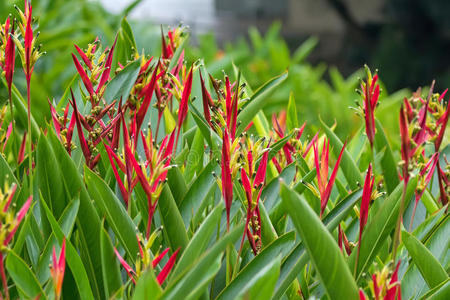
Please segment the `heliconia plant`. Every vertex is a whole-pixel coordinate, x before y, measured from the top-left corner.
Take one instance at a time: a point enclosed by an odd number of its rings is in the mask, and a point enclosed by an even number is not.
[[[66,53],[74,79],[66,86],[60,99],[49,97],[44,118],[30,110],[37,94],[30,88],[35,68],[39,72],[40,54],[38,20],[32,17],[32,2],[27,1],[0,26],[0,66],[5,98],[0,110],[0,299],[390,299],[444,299],[449,290],[448,253],[450,221],[447,213],[450,184],[448,124],[449,108],[446,92],[436,94],[434,81],[428,89],[418,90],[400,103],[392,103],[400,134],[387,132],[377,117],[378,109],[383,107],[382,73],[373,75],[368,67],[362,80],[357,112],[362,117],[354,135],[341,139],[336,130],[341,124],[320,119],[320,127],[304,122],[306,118],[291,95],[285,109],[275,112],[265,110],[272,104],[271,95],[289,75],[286,71],[253,91],[238,66],[218,79],[201,60],[187,61],[184,53],[188,28],[161,29],[160,49],[152,48],[152,53],[139,52],[130,26],[124,18],[116,36],[109,41],[101,36],[86,44],[79,43]],[[22,71],[14,68],[17,53],[22,60]],[[26,86],[14,85],[24,73]]]

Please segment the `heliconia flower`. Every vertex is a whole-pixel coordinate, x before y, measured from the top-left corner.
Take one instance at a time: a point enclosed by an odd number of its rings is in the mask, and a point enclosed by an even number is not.
[[[370,290],[372,294],[372,299],[377,300],[401,300],[401,287],[400,282],[398,279],[398,274],[399,268],[401,261],[399,261],[396,266],[394,272],[390,276],[390,271],[388,266],[386,266],[380,271],[375,272],[372,276],[372,280],[369,284]],[[369,299],[365,294],[361,288],[359,291],[360,300],[367,300]]]
[[[359,238],[355,268],[357,268],[361,244],[362,233],[367,222],[370,202],[371,200],[374,183],[375,178],[372,173],[372,166],[373,165],[369,164],[365,179],[362,195],[360,211],[360,219]]]
[[[133,268],[125,261],[115,247],[114,251],[119,260],[119,261],[126,271],[128,275],[134,284],[136,284],[136,277],[140,276],[141,271],[140,267],[143,263],[144,268],[155,268],[163,258],[168,252],[169,248],[166,249],[154,259],[150,261],[149,255],[147,251],[149,247],[145,245],[145,251],[142,246],[140,238],[138,236],[138,243],[139,247],[140,255],[139,259],[136,264],[137,271],[133,270]],[[178,248],[170,257],[165,265],[156,278],[160,286],[164,282],[170,272],[173,268],[176,261],[177,256],[179,252],[180,248]],[[149,240],[149,244],[153,243],[153,240]]]
[[[78,134],[82,151],[86,161],[89,167],[91,160],[91,152],[89,148],[88,144],[85,138],[80,120],[79,112],[77,108],[76,101],[72,90],[71,88],[71,93],[72,99],[71,103],[74,109],[76,124]]]
[[[112,167],[115,178],[118,183],[121,194],[124,200],[126,206],[128,207],[129,199],[129,194],[123,183],[121,178],[116,167],[114,160],[119,161],[120,160],[115,158],[118,157],[115,155],[113,151],[109,146],[105,144],[105,148],[107,152],[110,163]]]
[[[160,62],[158,62],[152,74],[151,79],[149,83],[145,88],[145,94],[144,99],[137,113],[136,118],[136,130],[139,131],[141,126],[149,107],[155,88],[156,81],[157,77],[157,73],[160,65]],[[135,139],[135,143],[137,140],[137,136],[139,135],[136,135]]]
[[[178,127],[175,145],[175,149],[177,148],[180,131],[183,123],[187,115],[188,109],[188,102],[191,92],[193,76],[193,67],[191,67],[189,71],[186,79],[184,83],[184,86],[182,95],[179,108],[177,126]]]
[[[374,113],[378,100],[380,92],[380,86],[376,83],[378,78],[378,74],[375,74],[372,79],[372,76],[367,67],[367,76],[368,74],[367,82],[362,82],[361,87],[363,96],[365,125],[366,129],[366,133],[371,146],[372,148],[375,135],[375,122]]]
[[[64,237],[59,256],[59,258],[57,258],[55,247],[53,247],[52,262],[51,270],[50,270],[53,281],[54,286],[55,296],[56,299],[60,299],[63,280],[64,279],[65,265],[65,244],[66,242]]]
[[[5,238],[3,241],[3,245],[0,245],[0,249],[7,246],[14,236],[21,222],[25,216],[28,211],[31,204],[32,198],[32,196],[30,196],[23,205],[22,207],[17,214],[14,221],[13,220],[13,225],[12,230],[8,231]],[[10,204],[11,200],[9,200]],[[13,197],[9,198],[12,199],[12,198]]]
[[[25,130],[22,140],[21,145],[19,149],[18,156],[18,164],[20,164],[24,159],[26,145],[27,133]]]
[[[76,68],[83,82],[86,89],[91,97],[92,106],[94,106],[95,102],[94,104],[92,97],[94,95],[94,91],[92,83],[89,78],[84,69],[80,63],[77,57],[73,54],[72,53],[72,57]]]
[[[339,166],[346,144],[344,143],[333,170],[331,175],[328,180],[328,170],[329,146],[329,142],[325,138],[324,142],[323,147],[320,158],[320,164],[319,161],[318,147],[317,142],[313,143],[314,153],[314,158],[316,170],[321,203],[320,217],[321,217],[327,205],[331,192],[332,188],[334,184]]]
[[[316,133],[312,140],[309,143],[303,153],[302,157],[305,159],[313,145],[315,144],[318,138],[319,133]]]
[[[397,264],[395,269],[391,277],[391,279],[389,283],[387,292],[385,297],[384,300],[401,300],[401,287],[400,282],[398,279],[398,272],[401,261],[400,260]]]
[[[435,151],[439,151],[444,135],[445,131],[447,127],[447,124],[449,120],[450,112],[450,106],[448,103],[447,106],[445,110],[445,113],[437,120],[436,125],[441,127],[440,128],[437,137],[435,141]]]
[[[164,282],[171,270],[172,270],[176,260],[176,258],[178,254],[180,249],[177,249],[172,255],[169,259],[168,261],[156,278],[158,282],[160,285]]]
[[[5,74],[5,78],[7,82],[9,95],[10,94],[11,96],[11,90],[13,78],[15,63],[15,44],[13,40],[12,36],[14,33],[14,23],[13,26],[12,30],[8,35],[8,36],[5,48],[5,63],[4,68]],[[8,23],[9,21],[9,17],[7,21]]]
[[[410,155],[410,139],[409,135],[407,119],[403,104],[402,105],[400,111],[399,123],[400,123],[401,146],[401,154],[403,162],[403,172],[402,176],[405,181],[405,183],[407,183],[409,179],[409,173],[408,168]]]
[[[173,55],[173,48],[172,50],[170,43],[168,46],[167,44],[162,27],[161,28],[161,32],[162,50],[162,58],[165,59],[170,59]]]
[[[4,152],[8,141],[10,136],[11,136],[13,125],[12,121],[8,126],[6,133],[4,142],[2,150],[2,152]]]
[[[101,91],[107,80],[109,80],[110,76],[113,55],[117,41],[117,35],[115,39],[115,40],[108,54],[108,56],[106,60],[100,80],[96,90],[97,95],[100,91]]]
[[[28,83],[31,79],[31,75],[33,71],[33,66],[31,61],[32,57],[33,45],[33,39],[34,41],[32,26],[32,8],[31,3],[28,2],[28,0],[25,0],[25,8],[26,26],[24,40],[25,58],[26,68],[25,73]]]
[[[199,72],[201,84],[202,92],[202,96],[204,115],[206,120],[210,126],[211,127],[213,127],[212,123],[211,123],[210,106],[213,105],[213,101],[210,94],[205,85],[201,72]]]
[[[136,281],[133,275],[135,272],[132,268],[123,258],[117,250],[118,249],[114,248],[114,251],[119,260],[119,261],[126,271],[128,275],[134,284],[136,284]]]
[[[350,255],[352,252],[352,247],[349,242],[345,234],[340,225],[338,225],[338,244],[341,251],[343,251],[343,244],[347,255]]]
[[[227,218],[227,228],[229,228],[230,219],[230,212],[233,196],[233,185],[231,173],[230,158],[230,139],[227,127],[226,127],[223,135],[222,154],[221,169],[222,181],[222,193],[225,203]]]
[[[76,50],[82,59],[83,61],[90,70],[92,70],[93,66],[91,61],[87,56],[82,49],[80,49],[78,45],[74,44],[74,46]]]
[[[415,203],[411,217],[410,225],[410,229],[412,226],[417,206],[418,203],[425,191],[428,184],[431,180],[435,170],[435,168],[439,159],[439,154],[437,151],[429,160],[422,170],[421,170],[419,174],[421,181],[415,191]]]

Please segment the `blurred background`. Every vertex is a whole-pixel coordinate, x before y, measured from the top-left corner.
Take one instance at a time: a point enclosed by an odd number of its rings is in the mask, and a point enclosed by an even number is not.
[[[289,69],[289,78],[270,98],[264,109],[269,117],[286,106],[290,91],[294,93],[300,120],[308,121],[313,131],[317,128],[319,116],[330,124],[337,120],[337,133],[344,137],[355,132],[363,122],[348,107],[356,106],[355,101],[361,102],[355,90],[358,86],[364,64],[369,65],[372,70],[378,69],[382,84],[381,104],[376,114],[389,129],[389,135],[397,135],[397,114],[400,101],[420,86],[429,85],[434,78],[438,92],[450,86],[450,1],[444,0],[191,0],[33,0],[34,14],[39,20],[41,34],[39,40],[47,54],[36,67],[35,87],[40,93],[42,99],[35,99],[36,113],[49,114],[45,104],[48,97],[59,99],[75,73],[69,53],[74,51],[73,42],[84,47],[98,35],[105,45],[112,43],[124,17],[130,23],[139,52],[157,56],[160,52],[160,24],[166,32],[168,26],[177,26],[181,23],[189,26],[190,36],[189,44],[186,48],[186,59],[192,62],[202,57],[209,72],[216,76],[223,76],[222,71],[233,75],[233,63],[241,70],[251,87],[255,89],[271,78]],[[0,5],[0,16],[4,20],[8,13],[14,13],[13,3],[23,7],[23,1],[1,0]],[[5,96],[5,90],[0,90],[0,95]]]

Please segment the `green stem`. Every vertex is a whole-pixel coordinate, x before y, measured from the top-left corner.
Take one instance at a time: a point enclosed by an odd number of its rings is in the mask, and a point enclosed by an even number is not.
[[[15,122],[13,106],[12,94],[11,87],[8,87],[9,103],[10,107],[10,111],[12,127],[12,134],[13,152],[14,159],[18,164],[18,155],[16,152],[17,148],[16,145],[16,137]],[[18,173],[18,168],[16,169],[17,173]]]
[[[27,109],[28,129],[28,139],[27,148],[29,165],[29,169],[30,189],[30,194],[33,195],[33,189],[32,158],[32,141],[31,120],[31,107],[30,82],[31,81],[27,80]]]

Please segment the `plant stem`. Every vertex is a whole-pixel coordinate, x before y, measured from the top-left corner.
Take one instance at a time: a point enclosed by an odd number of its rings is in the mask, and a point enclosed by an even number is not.
[[[407,186],[407,182],[405,181],[404,183],[401,200],[400,205],[399,214],[394,234],[393,251],[393,259],[395,264],[395,261],[397,252],[397,248],[399,244],[400,240],[400,230],[404,208],[404,203],[406,194]]]
[[[28,141],[27,148],[29,165],[29,169],[30,189],[30,194],[33,195],[33,184],[32,163],[32,142],[31,121],[31,106],[30,83],[31,85],[30,80],[27,80],[27,109],[28,129]]]
[[[9,86],[8,88],[9,102],[10,106],[11,122],[12,126],[13,148],[13,155],[15,160],[18,164],[18,155],[16,151],[17,147],[16,146],[16,137],[15,122],[13,106],[12,93],[11,89]]]

